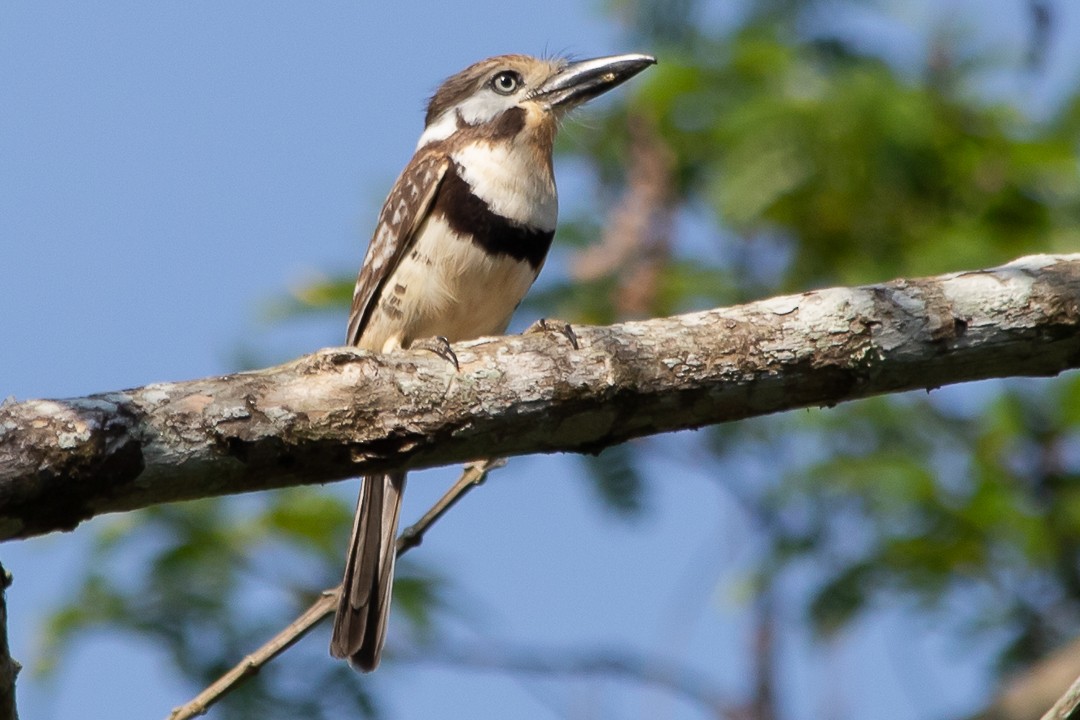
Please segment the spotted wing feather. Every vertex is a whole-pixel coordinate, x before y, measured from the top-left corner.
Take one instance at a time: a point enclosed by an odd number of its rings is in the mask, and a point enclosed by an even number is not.
[[[378,224],[368,249],[355,286],[347,333],[347,345],[358,344],[377,304],[381,290],[412,244],[417,231],[427,216],[436,193],[451,161],[445,153],[433,150],[426,152],[422,150],[415,155],[396,182],[381,211]]]

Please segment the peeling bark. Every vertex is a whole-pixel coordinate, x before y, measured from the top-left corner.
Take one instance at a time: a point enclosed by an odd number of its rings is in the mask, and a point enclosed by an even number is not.
[[[8,401],[0,407],[0,540],[70,529],[92,516],[170,501],[329,481],[397,468],[429,467],[482,457],[558,451],[592,452],[635,437],[893,392],[995,377],[1052,375],[1080,366],[1080,255],[1027,257],[996,269],[851,288],[834,288],[675,317],[603,327],[575,327],[581,347],[574,351],[560,335],[533,335],[479,340],[455,346],[461,370],[425,351],[380,355],[347,348],[330,348],[266,370],[59,400]]]

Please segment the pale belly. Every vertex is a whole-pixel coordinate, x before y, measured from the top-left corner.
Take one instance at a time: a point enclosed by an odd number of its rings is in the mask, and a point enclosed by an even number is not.
[[[375,307],[358,344],[362,348],[379,351],[387,351],[408,346],[418,340],[442,335],[452,342],[504,333],[514,311],[532,284],[537,274],[529,264],[504,255],[491,255],[470,242],[453,234],[441,218],[432,216],[421,231],[413,247],[401,261],[381,291]]]

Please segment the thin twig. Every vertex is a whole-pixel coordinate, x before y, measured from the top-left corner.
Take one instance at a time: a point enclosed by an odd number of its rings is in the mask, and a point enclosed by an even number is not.
[[[1058,700],[1051,709],[1042,716],[1042,720],[1076,720],[1080,715],[1080,678],[1078,678]]]
[[[717,680],[690,667],[629,649],[593,648],[580,652],[567,648],[548,650],[526,647],[515,648],[503,641],[496,647],[488,645],[464,645],[460,643],[427,650],[421,655],[399,654],[398,661],[429,664],[436,663],[456,668],[466,667],[481,670],[529,675],[566,676],[573,678],[603,675],[619,677],[643,684],[653,685],[695,703],[707,711],[710,717],[727,720],[753,717],[748,708],[736,705],[716,690]]]
[[[473,488],[483,483],[488,473],[505,465],[506,459],[488,459],[467,464],[458,480],[418,521],[401,532],[396,542],[396,553],[398,557],[410,549],[420,545],[427,530],[436,522]]]
[[[312,630],[322,619],[334,612],[341,589],[340,585],[321,592],[319,599],[274,637],[239,663],[187,703],[174,709],[167,720],[186,720],[205,714],[207,710],[249,676],[254,674]],[[421,544],[426,531],[473,488],[483,483],[489,472],[504,465],[506,459],[495,459],[474,462],[466,466],[457,482],[415,523],[404,530],[396,540],[396,553],[399,557],[409,550]]]
[[[270,661],[304,636],[323,618],[333,612],[337,604],[337,597],[340,591],[339,587],[323,591],[318,600],[271,640],[249,655],[201,692],[191,701],[174,709],[169,716],[169,720],[186,720],[206,713],[208,709],[247,677],[256,673]]]
[[[8,644],[7,629],[6,591],[12,581],[12,575],[0,565],[0,720],[18,720],[15,692],[15,686],[16,678],[21,668],[20,664],[11,657]]]

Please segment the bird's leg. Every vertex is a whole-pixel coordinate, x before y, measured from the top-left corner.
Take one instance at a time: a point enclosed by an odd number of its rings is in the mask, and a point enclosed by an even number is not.
[[[565,337],[570,343],[574,350],[579,349],[578,339],[571,326],[567,323],[560,320],[549,318],[541,318],[528,327],[523,333],[525,335],[539,333],[557,333]]]
[[[443,336],[437,336],[415,341],[410,345],[410,349],[420,349],[429,351],[437,355],[453,365],[456,371],[460,371],[460,367],[458,359],[447,338]]]

